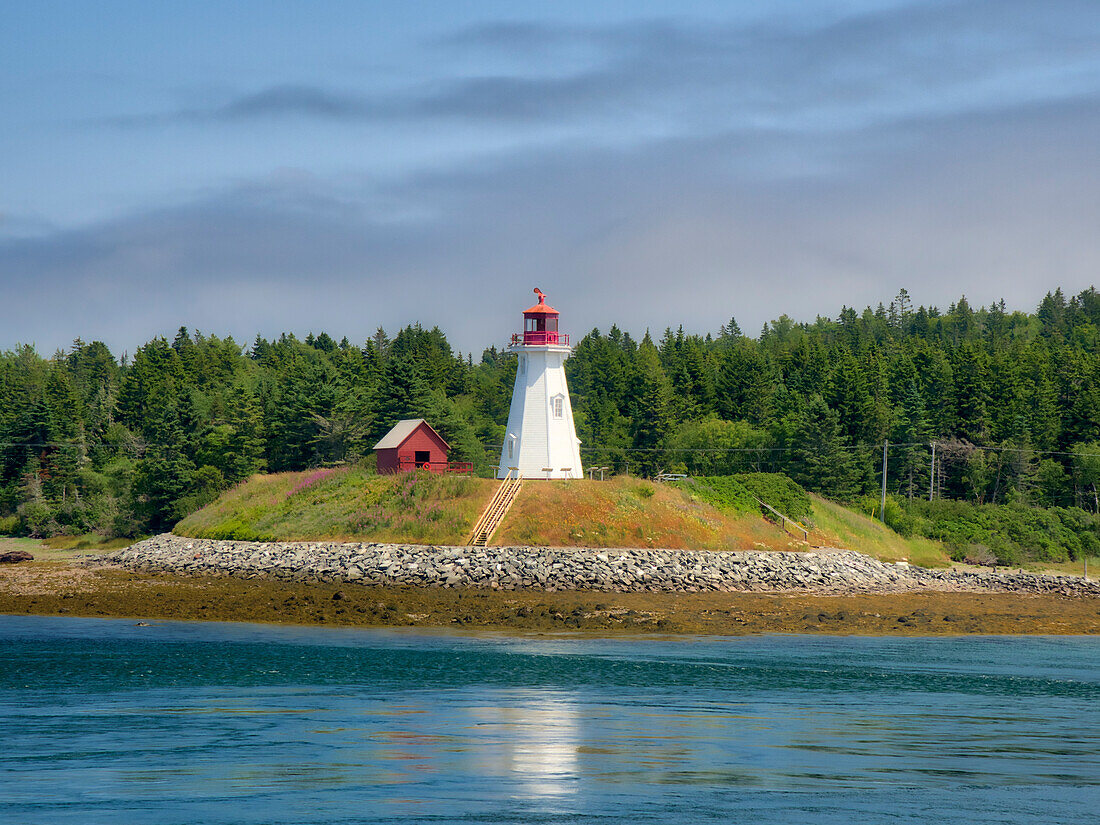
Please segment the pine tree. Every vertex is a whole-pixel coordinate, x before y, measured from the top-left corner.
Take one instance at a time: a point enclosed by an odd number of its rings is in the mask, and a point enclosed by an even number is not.
[[[988,412],[990,381],[988,360],[983,350],[977,348],[967,342],[956,350],[953,368],[956,415],[960,435],[977,443],[983,443],[989,433],[989,417]]]
[[[1066,330],[1067,304],[1062,290],[1059,288],[1053,293],[1048,292],[1042,301],[1037,311],[1036,316],[1039,322],[1041,334],[1046,337],[1064,337]]]
[[[716,406],[720,415],[727,420],[745,420],[754,425],[766,425],[771,419],[771,396],[774,388],[773,374],[764,356],[753,342],[743,339],[723,349],[718,356]]]
[[[419,364],[415,362],[412,356],[401,355],[399,350],[395,350],[385,364],[383,383],[378,403],[378,412],[376,420],[376,432],[381,436],[400,420],[412,418],[430,418],[433,404],[428,383],[424,379]]]
[[[632,401],[632,445],[636,452],[635,461],[639,474],[653,476],[669,463],[660,451],[672,426],[671,388],[662,368],[658,354],[647,334],[637,351],[632,379],[631,397]]]
[[[800,484],[827,497],[843,500],[851,499],[858,493],[856,473],[849,445],[841,429],[837,413],[829,408],[820,395],[815,395],[810,398],[796,427],[794,435],[794,445],[790,453],[789,468],[791,477]]]
[[[742,337],[742,332],[735,318],[731,317],[728,323],[719,329],[719,340],[726,342],[734,341]]]
[[[827,386],[828,404],[837,414],[842,431],[850,442],[855,443],[873,438],[877,427],[875,400],[871,393],[866,372],[851,352],[844,349],[834,350],[832,359],[833,369]]]
[[[177,412],[166,407],[153,414],[146,423],[146,429],[153,440],[136,466],[131,490],[132,506],[142,528],[154,532],[166,531],[184,515],[176,506],[189,492],[195,467],[179,446],[183,440]]]

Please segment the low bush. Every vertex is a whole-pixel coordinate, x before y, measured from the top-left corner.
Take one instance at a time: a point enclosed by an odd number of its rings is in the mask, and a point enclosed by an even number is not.
[[[251,526],[234,519],[208,528],[194,531],[194,538],[255,542],[267,542],[276,540],[273,536],[256,530]]]
[[[742,473],[730,477],[742,485],[749,493],[782,513],[787,517],[803,523],[812,523],[813,508],[811,500],[806,490],[789,477],[781,473]]]
[[[746,513],[760,511],[767,519],[776,520],[774,514],[759,505],[758,500],[764,502],[789,518],[810,526],[812,522],[812,502],[805,490],[787,476],[776,473],[746,473],[724,476],[707,476],[676,482],[701,500],[723,509]]]
[[[921,531],[922,517],[907,509],[903,500],[892,495],[887,495],[885,505],[885,517],[880,511],[882,507],[881,499],[877,496],[864,496],[855,503],[855,508],[877,520],[883,521],[887,526],[903,536],[924,535]]]
[[[749,513],[758,510],[758,505],[746,488],[731,476],[707,476],[672,482],[686,491],[696,498],[720,509],[742,513]]]
[[[991,555],[997,564],[1015,565],[1025,561],[1064,562],[1095,554],[1100,547],[1100,516],[1075,508],[1039,508],[1020,505],[981,505],[951,500],[928,501],[916,500],[903,504],[907,525],[913,532],[941,541],[956,560],[969,560],[981,563]],[[887,507],[887,524],[892,511]]]

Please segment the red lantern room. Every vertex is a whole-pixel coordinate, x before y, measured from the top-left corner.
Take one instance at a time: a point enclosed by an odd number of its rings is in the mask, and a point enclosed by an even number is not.
[[[545,296],[539,288],[535,288],[534,292],[538,297],[538,303],[523,311],[524,321],[524,330],[521,336],[513,336],[512,344],[535,345],[568,345],[568,335],[558,332],[559,312],[545,303]]]

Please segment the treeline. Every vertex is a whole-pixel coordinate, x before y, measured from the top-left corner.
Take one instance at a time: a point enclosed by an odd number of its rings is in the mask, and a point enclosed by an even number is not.
[[[898,496],[972,501],[1097,509],[1100,474],[1100,294],[1092,288],[1068,299],[1059,291],[1047,295],[1035,313],[1007,312],[1003,303],[975,310],[962,298],[946,311],[912,305],[904,289],[890,305],[799,324],[783,315],[751,339],[732,320],[712,336],[667,330],[657,339],[594,330],[578,342],[567,369],[585,465],[646,475],[668,470],[711,476],[748,472],[784,472],[810,490],[848,501],[872,495],[880,483],[882,444],[889,439],[888,486]],[[345,463],[369,456],[372,444],[400,418],[426,417],[452,445],[452,460],[473,461],[479,472],[490,473],[500,452],[516,367],[515,356],[491,346],[478,359],[453,351],[442,331],[412,325],[390,338],[381,330],[360,346],[328,336],[257,338],[250,346],[181,328],[172,341],[156,338],[120,361],[101,343],[81,341],[47,359],[26,346],[0,354],[0,529],[37,535],[92,531],[123,536],[163,529],[249,474]],[[931,442],[936,442],[937,471],[931,471]]]

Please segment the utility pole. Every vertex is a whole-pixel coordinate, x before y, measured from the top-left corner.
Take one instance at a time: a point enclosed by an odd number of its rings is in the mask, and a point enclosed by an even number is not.
[[[934,440],[931,444],[932,451],[931,456],[930,490],[929,491],[929,501],[933,501],[933,495],[935,486],[936,468],[936,443]]]
[[[888,440],[884,440],[883,457],[882,484],[880,518],[885,525],[885,515],[886,493],[887,475],[888,447],[889,443]]]

